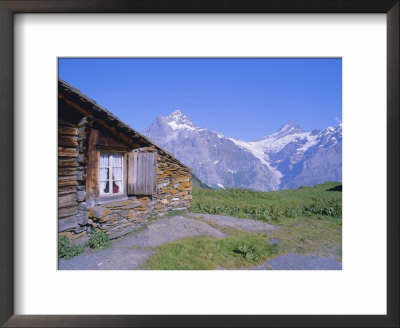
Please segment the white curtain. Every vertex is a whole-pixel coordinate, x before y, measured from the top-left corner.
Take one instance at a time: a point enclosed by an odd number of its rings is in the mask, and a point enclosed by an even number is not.
[[[121,192],[123,175],[122,166],[122,158],[123,158],[122,154],[107,154],[101,153],[100,156],[100,177],[99,175],[101,193],[117,193]],[[112,190],[110,190],[109,181],[111,177],[112,183]],[[109,166],[112,166],[112,172],[109,172]],[[110,173],[112,175],[110,178]]]
[[[113,170],[112,174],[113,180],[122,180],[122,155],[118,154],[114,154],[113,156],[113,160],[112,167],[113,165]]]
[[[113,154],[112,157],[112,166],[115,167],[122,167],[122,154]]]
[[[120,154],[114,154],[113,157],[113,161],[112,166],[113,164],[113,170],[112,175],[114,183],[113,186],[113,192],[116,193],[121,192],[122,182],[122,155]]]
[[[101,153],[100,156],[100,168],[107,167],[109,166],[109,154],[107,154]]]
[[[109,188],[108,186],[109,182],[107,181],[109,178],[109,167],[108,169],[109,163],[109,155],[107,154],[102,154],[101,152],[100,157],[100,174],[99,178],[100,182],[100,192],[103,193],[109,193]]]
[[[101,168],[100,171],[100,181],[104,181],[109,179],[109,168]]]
[[[113,180],[122,180],[122,168],[113,168]]]

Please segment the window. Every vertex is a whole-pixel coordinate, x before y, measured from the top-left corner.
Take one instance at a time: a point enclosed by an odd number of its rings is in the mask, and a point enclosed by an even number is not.
[[[123,158],[122,154],[114,153],[100,153],[100,160],[99,171],[100,169],[99,178],[99,183],[100,195],[108,195],[121,194],[123,191]]]

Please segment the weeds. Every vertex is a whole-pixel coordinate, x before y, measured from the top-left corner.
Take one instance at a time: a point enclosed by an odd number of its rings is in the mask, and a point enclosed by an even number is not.
[[[313,187],[304,187],[294,190],[290,190],[271,192],[259,192],[242,189],[212,190],[198,189],[193,189],[193,198],[192,211],[199,213],[216,214],[256,219],[262,221],[274,223],[284,218],[305,217],[320,215],[334,217],[341,217],[342,213],[341,197],[341,193],[335,193],[329,192],[326,190],[338,185],[337,183],[327,183]]]
[[[243,256],[246,260],[251,261],[259,261],[261,254],[259,254],[259,252],[256,246],[249,244],[247,244],[243,243],[233,249],[233,253],[234,252]],[[271,254],[274,252],[270,252]]]
[[[110,247],[111,246],[111,242],[108,236],[108,235],[101,231],[92,231],[90,235],[90,239],[86,242],[86,246],[91,248],[95,250],[99,250]]]
[[[59,239],[58,246],[58,257],[60,258],[64,258],[68,260],[79,254],[83,253],[84,249],[82,246],[76,245],[70,245],[70,240],[65,236],[64,236]]]

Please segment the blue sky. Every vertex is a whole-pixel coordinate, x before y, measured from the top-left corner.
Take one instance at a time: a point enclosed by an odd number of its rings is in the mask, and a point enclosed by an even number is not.
[[[204,58],[147,58],[61,58],[59,62],[59,77],[68,82],[134,128],[142,133],[158,115],[165,116],[178,108],[197,125],[212,130],[221,131],[225,136],[248,141],[252,141],[276,131],[291,119],[307,131],[336,126],[342,117],[342,59],[321,59],[309,58],[305,59],[241,58],[210,59]]]

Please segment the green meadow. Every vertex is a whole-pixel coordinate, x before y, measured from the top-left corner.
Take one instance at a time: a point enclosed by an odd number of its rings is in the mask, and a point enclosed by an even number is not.
[[[174,242],[158,246],[154,255],[144,264],[143,268],[154,269],[214,269],[219,268],[232,269],[249,268],[264,262],[276,256],[288,253],[320,255],[341,262],[342,250],[342,189],[341,183],[330,182],[310,187],[303,187],[293,190],[288,190],[268,192],[259,192],[242,189],[234,189],[218,190],[198,188],[193,189],[192,212],[199,213],[225,215],[243,218],[249,218],[272,224],[280,225],[280,229],[269,234],[260,232],[255,233],[226,228],[214,225],[218,229],[227,233],[229,237],[217,239],[206,236],[181,239]],[[280,240],[279,244],[272,245],[268,242],[272,237]],[[190,213],[185,213],[184,216],[190,217]]]
[[[342,210],[341,183],[328,182],[311,187],[301,187],[297,189],[268,192],[251,191],[246,189],[234,189],[218,190],[194,188],[193,193],[193,198],[192,211],[198,213],[216,214],[233,216],[243,218],[250,218],[271,223],[277,223],[288,218],[292,218],[301,216],[308,217],[317,215],[326,216],[337,219],[341,218]]]

